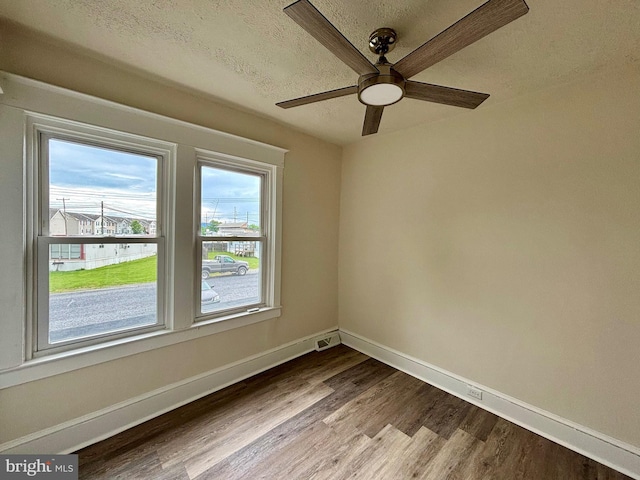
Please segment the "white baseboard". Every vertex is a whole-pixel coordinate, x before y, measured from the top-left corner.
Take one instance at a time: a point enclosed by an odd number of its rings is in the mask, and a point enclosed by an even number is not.
[[[316,338],[337,329],[333,328],[225,366],[159,389],[92,413],[34,433],[0,445],[0,454],[18,454],[69,453],[109,437],[244,379],[314,350]],[[634,478],[640,480],[640,449],[498,392],[345,330],[339,330],[342,343],[508,420],[529,430]],[[466,394],[468,385],[481,389],[483,393],[482,401],[478,401]]]
[[[328,332],[336,331],[337,327],[295,341],[236,362],[161,388],[127,400],[123,402],[92,413],[5,443],[0,445],[0,454],[45,454],[70,453],[123,431],[214,392],[268,369],[315,350],[315,338]]]
[[[516,399],[404,354],[348,331],[340,329],[342,343],[380,361],[514,423],[520,426],[636,479],[640,480],[640,449]],[[483,390],[482,400],[477,400],[467,395],[468,385]]]

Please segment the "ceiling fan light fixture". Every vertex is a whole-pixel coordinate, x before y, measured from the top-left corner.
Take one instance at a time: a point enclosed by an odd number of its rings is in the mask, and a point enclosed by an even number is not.
[[[403,90],[397,85],[393,84],[379,83],[370,86],[360,92],[360,101],[366,105],[377,106],[385,106],[393,104],[400,100],[404,94]]]
[[[358,88],[358,98],[361,103],[372,106],[387,106],[396,103],[404,97],[405,93],[405,81],[403,77],[392,69],[390,65],[386,64],[377,64],[376,66],[381,73],[375,74],[367,74],[360,77]]]

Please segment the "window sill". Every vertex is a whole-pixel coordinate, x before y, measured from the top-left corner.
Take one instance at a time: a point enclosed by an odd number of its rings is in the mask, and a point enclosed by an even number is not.
[[[281,316],[281,306],[263,308],[256,312],[245,312],[220,318],[198,322],[183,330],[163,330],[120,339],[105,343],[94,345],[26,361],[20,366],[5,370],[0,372],[0,389],[6,388],[41,379],[132,355],[199,338],[275,318]]]
[[[281,307],[263,307],[253,310],[240,312],[214,318],[198,320],[197,318],[193,325],[189,328],[194,329],[205,329],[209,334],[227,330],[231,328],[237,328],[243,326],[248,325],[279,316]],[[231,327],[227,322],[233,322]],[[274,311],[277,311],[277,315],[274,315]]]

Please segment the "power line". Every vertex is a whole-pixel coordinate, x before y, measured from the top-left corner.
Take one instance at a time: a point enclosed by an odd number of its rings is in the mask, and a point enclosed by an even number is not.
[[[117,192],[111,191],[105,192],[61,187],[51,186],[49,192],[64,195],[72,195],[83,198],[115,198],[131,200],[156,200],[156,192],[154,191],[143,193],[135,194],[127,192]]]
[[[92,213],[94,214],[103,215],[105,211],[110,212],[117,212],[126,214],[138,219],[150,221],[155,220],[155,215],[141,212],[134,212],[129,210],[125,210],[103,202],[99,204],[85,204],[84,208],[79,204],[70,205],[71,208],[85,211],[69,211],[70,214],[74,213],[81,214],[88,214],[88,210],[92,210],[97,213]]]
[[[108,205],[105,207],[109,210],[127,214],[129,215],[133,215],[145,220],[155,220],[155,217],[153,217],[149,216],[120,209]]]

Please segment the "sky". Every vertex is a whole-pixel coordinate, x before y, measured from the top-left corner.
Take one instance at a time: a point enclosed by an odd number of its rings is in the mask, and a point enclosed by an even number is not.
[[[50,207],[63,208],[62,197],[67,211],[74,212],[100,214],[102,201],[104,203],[104,213],[119,216],[135,216],[151,220],[156,218],[157,162],[156,158],[63,141],[52,138],[49,142],[49,165]]]
[[[102,201],[105,215],[138,217],[151,220],[156,218],[157,171],[157,158],[124,152],[55,139],[50,139],[49,144],[50,208],[63,208],[63,199],[67,211],[72,212],[100,214]],[[222,222],[247,221],[251,224],[259,224],[260,206],[260,176],[241,173],[205,166],[202,170],[202,223],[215,219]]]
[[[209,221],[213,218],[218,221],[229,222],[246,222],[248,217],[249,224],[260,224],[260,190],[261,180],[259,176],[211,167],[202,166],[202,174],[201,193],[203,222]]]

